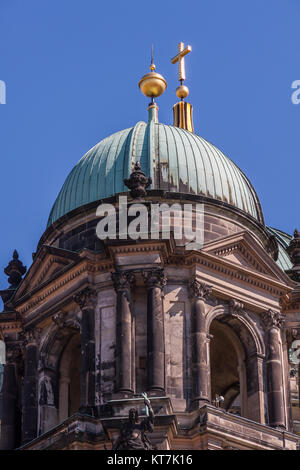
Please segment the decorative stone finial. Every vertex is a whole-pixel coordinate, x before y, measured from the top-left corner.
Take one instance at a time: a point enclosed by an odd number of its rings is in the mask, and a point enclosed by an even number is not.
[[[134,199],[143,197],[147,194],[146,190],[152,183],[152,179],[147,177],[141,169],[140,161],[136,161],[133,172],[131,174],[129,179],[124,179],[124,183],[130,190],[130,194]]]
[[[296,230],[295,228],[294,234],[294,238],[291,240],[289,245],[286,250],[290,257],[293,264],[293,266],[289,273],[292,279],[296,281],[296,282],[300,282],[300,233],[297,228]]]
[[[27,269],[19,259],[19,256],[17,250],[14,250],[13,255],[13,259],[9,262],[8,266],[4,269],[4,273],[8,276],[9,276],[8,281],[12,288],[17,288],[20,283],[22,279],[22,276],[26,273]]]
[[[300,233],[297,228],[294,230],[294,238],[300,238]]]

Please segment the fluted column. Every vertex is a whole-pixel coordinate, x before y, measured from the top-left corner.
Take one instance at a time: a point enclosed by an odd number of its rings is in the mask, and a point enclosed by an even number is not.
[[[1,393],[2,397],[2,416],[1,427],[0,450],[10,450],[15,448],[19,445],[17,441],[18,437],[19,428],[18,397],[17,363],[19,363],[21,356],[21,352],[18,346],[15,345],[7,348],[6,359],[6,363],[4,366],[4,373],[2,389]]]
[[[263,314],[262,321],[266,331],[266,353],[267,375],[267,393],[268,399],[269,425],[273,427],[286,428],[285,411],[285,403],[284,394],[283,375],[281,355],[282,356],[280,329],[283,325],[284,321],[283,315],[279,312],[269,310]]]
[[[97,293],[91,288],[87,287],[74,296],[74,300],[79,306],[82,312],[81,327],[81,348],[80,371],[80,412],[85,414],[94,415],[95,413],[95,398],[96,394],[95,385],[95,356],[96,352],[95,347],[95,310],[97,302]]]
[[[190,288],[192,295],[193,302],[192,313],[192,326],[191,330],[192,348],[192,408],[200,407],[209,402],[210,393],[209,372],[207,337],[208,333],[206,324],[205,309],[205,300],[211,291],[211,287],[195,279],[190,284]]]
[[[112,273],[112,278],[117,295],[116,322],[116,393],[126,396],[134,392],[132,379],[133,375],[132,366],[132,314],[130,304],[130,288],[134,281],[134,274],[129,271],[124,271],[120,272]]]
[[[143,276],[147,289],[147,369],[148,391],[152,394],[160,394],[165,393],[165,355],[164,332],[164,321],[162,301],[162,290],[166,283],[166,278],[162,269],[156,269],[148,272],[144,272]]]
[[[37,355],[38,347],[37,343],[38,335],[38,329],[34,330],[30,330],[24,333],[25,358],[24,365],[25,365],[24,372],[23,390],[22,397],[22,443],[24,444],[37,437],[38,406],[37,393],[37,367],[38,359]]]

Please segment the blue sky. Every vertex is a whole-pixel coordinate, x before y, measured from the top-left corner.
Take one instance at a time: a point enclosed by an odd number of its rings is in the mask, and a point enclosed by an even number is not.
[[[107,135],[146,119],[147,102],[136,86],[141,76],[148,71],[151,44],[153,43],[157,69],[168,81],[167,92],[158,100],[160,122],[172,123],[172,105],[176,102],[177,68],[169,61],[176,53],[179,40],[191,44],[194,51],[186,58],[187,81],[190,91],[189,101],[193,104],[195,132],[212,142],[238,164],[252,182],[260,198],[267,224],[291,233],[297,225],[300,229],[299,200],[299,186],[300,106],[291,103],[292,81],[300,79],[300,0],[181,0],[144,2],[135,0],[106,2],[99,0],[0,0],[0,77],[7,85],[7,103],[0,106],[0,148],[1,170],[0,199],[1,211],[0,288],[7,287],[7,278],[2,272],[16,247],[24,264],[29,266],[38,241],[44,230],[51,207],[68,173],[86,151]]]

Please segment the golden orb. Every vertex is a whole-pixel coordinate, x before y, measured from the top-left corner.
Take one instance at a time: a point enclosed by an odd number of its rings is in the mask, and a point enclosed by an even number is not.
[[[167,86],[167,83],[163,76],[155,72],[155,68],[154,64],[151,64],[151,72],[143,76],[139,82],[138,86],[143,94],[148,97],[153,98],[157,97],[163,94]]]
[[[189,94],[189,90],[187,86],[182,85],[178,87],[177,86],[176,93],[177,97],[181,99],[186,98]]]

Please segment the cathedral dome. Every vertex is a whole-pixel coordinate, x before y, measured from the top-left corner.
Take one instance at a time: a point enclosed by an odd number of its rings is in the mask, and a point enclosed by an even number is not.
[[[124,178],[128,178],[136,161],[140,161],[143,172],[152,178],[152,184],[149,189],[158,189],[170,192],[184,193],[203,196],[212,199],[218,200],[240,209],[260,222],[264,223],[260,204],[254,188],[241,170],[216,147],[198,135],[180,128],[156,122],[151,117],[148,123],[138,122],[134,127],[120,131],[102,140],[85,154],[69,174],[53,206],[48,222],[48,227],[61,217],[75,209],[90,203],[129,190],[124,184]]]

